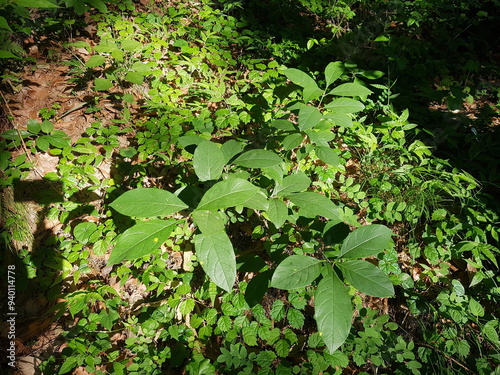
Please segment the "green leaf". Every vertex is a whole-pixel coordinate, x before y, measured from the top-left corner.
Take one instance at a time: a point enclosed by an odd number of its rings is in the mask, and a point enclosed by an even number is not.
[[[283,148],[287,151],[288,151],[300,146],[304,138],[303,134],[298,133],[294,133],[286,136],[283,141]]]
[[[122,214],[127,216],[142,217],[166,216],[173,213],[186,209],[188,206],[172,193],[167,191],[156,188],[138,188],[126,192],[119,197],[110,204],[110,207]]]
[[[304,88],[303,93],[304,101],[308,102],[315,99],[319,97],[323,92],[317,85],[314,79],[304,72],[300,70],[292,68],[288,68],[284,73],[290,81],[291,81],[295,84]]]
[[[287,313],[287,318],[292,328],[297,329],[301,329],[303,326],[305,319],[303,313],[298,310],[290,307]]]
[[[305,215],[309,217],[320,216],[333,220],[340,220],[340,217],[338,208],[331,200],[319,193],[313,192],[305,192],[299,193],[291,194],[287,196],[293,203],[301,208],[301,214]]]
[[[192,217],[196,226],[198,227],[203,234],[207,235],[220,232],[224,230],[226,222],[225,214],[217,211],[212,211],[204,210],[206,211],[197,210],[192,213]]]
[[[27,130],[34,134],[38,134],[41,130],[41,125],[38,121],[34,120],[29,120],[27,124]]]
[[[144,74],[139,72],[130,71],[125,75],[124,79],[129,82],[140,85],[144,82]]]
[[[288,356],[291,347],[289,342],[287,340],[281,339],[275,345],[275,349],[276,353],[279,357],[283,357],[283,358]]]
[[[271,126],[275,127],[277,129],[282,130],[287,132],[291,132],[296,131],[295,125],[291,122],[287,120],[279,119],[280,120],[275,120],[271,122]]]
[[[40,128],[41,126],[41,131],[47,134],[51,133],[54,129],[54,124],[50,121],[46,120],[42,122]]]
[[[499,335],[497,330],[498,322],[497,320],[493,320],[489,321],[483,326],[481,330],[483,334],[485,334],[488,339],[497,345],[500,344],[499,339]]]
[[[18,5],[23,7],[34,8],[58,8],[60,7],[56,4],[50,1],[46,0],[15,0],[14,3]]]
[[[12,31],[12,30],[9,25],[7,21],[4,17],[0,16],[0,29],[3,30]]]
[[[194,153],[193,164],[196,174],[201,181],[216,180],[220,178],[224,167],[226,163],[226,159],[223,152],[215,143],[208,141],[204,141],[197,146]]]
[[[222,145],[221,150],[224,155],[225,161],[225,163],[228,163],[232,158],[238,154],[243,151],[243,147],[244,147],[242,143],[234,140],[229,140]]]
[[[311,129],[306,131],[305,132],[313,144],[320,145],[325,147],[329,147],[329,142],[335,138],[335,136],[333,132],[328,130],[329,131],[319,131],[315,129]]]
[[[178,307],[179,311],[182,315],[183,316],[185,316],[192,312],[195,306],[195,302],[191,297],[180,302],[180,303]]]
[[[338,166],[340,164],[340,160],[338,156],[337,152],[329,147],[321,146],[317,146],[315,150],[316,154],[320,160],[327,164],[334,166]]]
[[[17,58],[20,56],[17,56],[11,52],[9,51],[0,49],[0,58],[4,58],[6,59],[13,58]]]
[[[351,232],[344,241],[339,256],[346,258],[361,258],[376,255],[384,250],[388,245],[391,240],[393,233],[390,229],[382,225],[376,224],[369,225],[358,228]]]
[[[94,55],[90,57],[90,59],[86,62],[85,66],[89,68],[93,68],[104,64],[105,62],[105,57],[101,55]]]
[[[357,96],[362,97],[370,95],[372,91],[365,87],[359,84],[353,83],[344,83],[334,88],[334,89],[328,93],[332,95],[343,96],[348,96],[355,97]]]
[[[313,128],[322,120],[322,115],[320,111],[316,108],[311,106],[307,106],[299,110],[298,119],[298,125],[300,130],[302,131]]]
[[[349,290],[333,272],[331,272],[321,280],[316,290],[314,299],[315,303],[315,317],[320,335],[329,350],[331,354],[345,342],[350,332],[353,310],[351,299],[349,294]]]
[[[230,178],[230,179],[218,182],[205,193],[198,205],[197,210],[217,210],[235,206],[241,206],[261,210],[266,210],[268,205],[266,195],[257,187],[246,180],[238,178]]]
[[[278,321],[284,318],[286,311],[286,307],[282,300],[275,300],[271,308],[270,314],[272,319]]]
[[[108,10],[107,7],[103,1],[99,0],[87,0],[88,3],[103,13],[107,13]]]
[[[199,260],[202,267],[206,273],[216,285],[229,292],[231,291],[236,279],[236,263],[235,256],[232,244],[229,238],[225,232],[221,232],[208,235],[203,234],[195,236],[194,244],[195,244],[196,255]]]
[[[272,223],[278,228],[282,226],[286,220],[288,216],[288,208],[286,204],[282,201],[278,199],[270,199],[268,203],[268,207],[267,211],[266,211]]]
[[[306,189],[310,186],[311,182],[310,178],[303,172],[299,171],[299,172],[287,176],[283,179],[281,183],[277,183],[275,188],[272,195],[283,196],[291,193],[300,192]]]
[[[95,88],[95,90],[100,91],[105,91],[113,87],[113,83],[111,80],[102,78],[96,78],[94,82]]]
[[[349,114],[358,112],[364,110],[365,106],[360,101],[349,98],[338,98],[324,106],[326,108],[340,114]]]
[[[234,160],[234,164],[242,166],[248,168],[264,168],[273,166],[277,164],[282,163],[282,159],[275,153],[267,150],[259,149],[250,150],[242,154]]]
[[[126,39],[128,40],[124,40],[121,44],[121,46],[124,50],[132,52],[140,46],[142,45],[140,42],[132,39]]]
[[[347,127],[352,127],[353,123],[351,117],[350,119],[349,115],[337,113],[327,113],[325,116],[329,121],[334,123],[336,126]]]
[[[341,269],[342,273],[349,283],[362,293],[375,297],[390,297],[394,295],[394,290],[393,285],[388,276],[376,266],[371,263],[364,260],[351,260],[349,261],[337,263],[337,266]]]
[[[77,367],[77,361],[76,357],[68,357],[63,363],[59,369],[58,374],[63,374],[67,373],[76,367]]]
[[[484,309],[479,302],[474,299],[475,298],[470,298],[469,303],[469,309],[471,314],[477,317],[483,317],[484,315]]]
[[[118,236],[115,246],[111,253],[108,263],[110,265],[119,263],[125,260],[133,260],[149,254],[153,251],[160,247],[160,245],[166,241],[173,230],[180,222],[172,220],[151,220],[153,221],[141,222],[130,228]]]
[[[85,243],[87,243],[92,234],[97,230],[97,226],[95,223],[91,222],[82,222],[75,226],[73,230],[73,234],[75,238],[78,242]]]
[[[35,142],[36,146],[41,150],[47,152],[50,146],[50,145],[47,138],[49,136],[42,136],[38,138],[37,138]]]
[[[340,78],[344,71],[344,66],[342,62],[338,61],[334,62],[329,63],[325,69],[325,75],[326,85],[328,86],[330,85],[339,78]]]
[[[320,275],[322,268],[322,261],[309,256],[301,255],[291,255],[283,260],[276,269],[271,280],[271,287],[289,290],[294,289],[303,288],[309,285]]]
[[[46,140],[54,147],[63,149],[61,148],[69,147],[70,145],[70,140],[67,138],[53,137],[55,136],[48,135],[47,137],[46,135]]]

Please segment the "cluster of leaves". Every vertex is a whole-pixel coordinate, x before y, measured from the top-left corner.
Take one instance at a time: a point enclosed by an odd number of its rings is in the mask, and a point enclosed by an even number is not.
[[[72,321],[64,333],[65,349],[43,361],[43,373],[68,373],[80,367],[91,373],[161,374],[169,370],[197,374],[341,373],[352,365],[368,372],[435,373],[468,369],[483,375],[498,367],[498,240],[498,214],[486,204],[474,178],[437,158],[423,142],[410,138],[417,126],[408,121],[409,111],[396,114],[388,101],[394,97],[389,87],[373,82],[384,75],[335,60],[317,75],[280,65],[281,55],[272,60],[259,58],[259,33],[245,28],[248,22],[226,14],[209,1],[200,1],[194,13],[192,6],[181,2],[159,14],[134,12],[125,7],[116,13],[90,2],[83,3],[108,12],[96,15],[100,40],[96,45],[76,41],[67,47],[86,48],[91,59],[71,62],[74,81],[93,87],[97,101],[106,97],[123,104],[122,118],[109,126],[97,121],[73,145],[63,133],[53,129],[56,107],[42,112],[42,122],[30,121],[25,130],[4,132],[0,162],[9,183],[24,177],[19,170],[31,167],[24,156],[11,157],[23,143],[31,154],[44,152],[59,157],[58,168],[44,179],[61,184],[63,199],[51,201],[45,215],[63,224],[63,232],[50,243],[56,254],[35,263],[33,255],[23,253],[22,260],[31,279],[44,279],[54,298],[60,285],[63,300],[52,309],[60,321]],[[131,111],[142,95],[147,120],[138,120]],[[369,306],[396,294],[398,298],[381,312]],[[112,175],[101,179],[100,168],[113,163]],[[323,3],[316,1],[302,3],[319,14]],[[47,265],[60,271],[54,280],[47,280]],[[222,2],[229,13],[239,2]],[[129,145],[123,148],[118,137],[127,136]],[[274,41],[271,51],[279,51],[284,45]]]

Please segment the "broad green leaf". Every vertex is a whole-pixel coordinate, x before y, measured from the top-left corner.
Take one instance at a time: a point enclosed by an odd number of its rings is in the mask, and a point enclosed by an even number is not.
[[[275,153],[271,151],[260,149],[246,151],[234,160],[234,164],[242,166],[248,168],[264,168],[273,166],[277,164],[282,163],[282,159]]]
[[[299,110],[298,119],[298,125],[300,130],[303,131],[314,128],[323,118],[321,112],[316,108],[311,106],[307,106]]]
[[[230,178],[230,179],[218,182],[205,193],[198,205],[197,210],[217,210],[235,206],[242,206],[254,209],[265,210],[267,209],[267,197],[260,189],[246,180],[238,178]]]
[[[306,103],[318,98],[318,97],[322,95],[324,91],[321,89],[316,85],[317,86],[309,86],[304,88],[303,93],[303,98]]]
[[[105,57],[100,55],[94,55],[90,57],[90,59],[86,62],[85,66],[91,68],[99,66],[105,63]]]
[[[49,136],[46,136],[46,140],[54,147],[58,148],[62,148],[69,147],[70,145],[70,140],[67,138],[55,137],[51,135],[47,135]]]
[[[324,106],[326,108],[340,114],[348,114],[355,113],[361,111],[365,108],[364,104],[357,100],[349,98],[338,98]]]
[[[322,146],[329,147],[328,141],[329,142],[335,138],[335,134],[331,131],[327,131],[323,130],[319,131],[315,129],[310,129],[306,131],[305,131],[311,142],[311,143]]]
[[[337,263],[347,281],[358,290],[363,293],[375,297],[390,297],[394,295],[394,290],[393,285],[388,276],[381,270],[373,264],[364,260],[351,260],[349,261]]]
[[[192,217],[196,226],[198,227],[203,234],[207,235],[220,232],[224,230],[226,222],[226,218],[221,212],[215,211],[209,211],[207,210],[203,211],[197,210],[192,213]]]
[[[391,230],[385,226],[377,224],[369,225],[358,228],[351,232],[344,241],[339,256],[346,258],[361,258],[376,255],[384,250],[388,245],[393,234]]]
[[[127,39],[122,42],[121,45],[123,49],[131,52],[138,48],[141,44],[140,42],[132,39]]]
[[[309,285],[321,274],[322,266],[322,261],[309,256],[299,255],[291,255],[283,260],[276,269],[271,280],[271,287],[289,290],[294,289],[303,288]]]
[[[295,125],[291,122],[287,120],[279,119],[281,120],[275,120],[271,122],[271,126],[275,127],[277,129],[289,132],[292,132],[296,130]]]
[[[286,220],[288,216],[288,210],[287,206],[283,201],[276,199],[269,199],[269,205],[267,211],[266,211],[272,223],[278,228],[282,226]]]
[[[235,256],[232,244],[229,238],[225,232],[220,232],[207,235],[203,234],[195,236],[195,245],[196,255],[199,260],[202,267],[213,282],[218,286],[227,291],[231,291],[236,278],[236,263]]]
[[[362,72],[361,71],[361,76],[365,77],[366,78],[374,80],[380,78],[385,75],[385,73],[381,71],[375,70],[367,70]]]
[[[170,192],[156,188],[138,188],[126,192],[119,197],[110,204],[110,207],[122,214],[127,216],[142,217],[166,216],[173,213],[186,209],[188,206],[176,196]]]
[[[14,3],[23,7],[34,8],[59,8],[59,6],[53,2],[46,0],[15,0]]]
[[[328,93],[332,95],[342,96],[361,97],[371,95],[372,91],[365,87],[359,84],[353,83],[344,83],[334,88],[334,89]]]
[[[7,21],[4,17],[0,16],[0,29],[9,31],[13,31],[12,30],[9,25]]]
[[[302,87],[309,87],[314,86],[318,87],[314,79],[306,73],[300,70],[294,68],[290,68],[283,72],[287,78],[295,84]]]
[[[319,159],[325,163],[333,166],[337,166],[340,164],[340,160],[338,156],[337,152],[329,147],[319,146],[317,146],[315,150],[316,154]]]
[[[304,192],[287,195],[287,196],[294,204],[300,207],[302,214],[309,217],[320,216],[333,220],[340,220],[339,210],[337,206],[329,199],[321,194],[316,192]]]
[[[499,335],[497,330],[498,322],[497,320],[490,320],[483,326],[481,330],[483,334],[485,334],[488,339],[497,345],[500,344],[499,339]]]
[[[4,58],[6,59],[13,58],[17,58],[20,56],[17,56],[11,52],[9,51],[0,49],[0,58]]]
[[[328,86],[330,85],[339,78],[340,78],[343,73],[344,69],[343,63],[339,61],[335,61],[337,62],[333,62],[329,63],[325,69],[325,75],[326,85]]]
[[[76,357],[67,357],[59,369],[58,374],[65,374],[72,370],[76,367],[78,366]]]
[[[484,313],[484,309],[480,303],[473,298],[470,298],[469,303],[469,310],[471,314],[477,317],[483,317],[485,312]]]
[[[149,254],[161,246],[168,238],[171,233],[180,222],[172,220],[151,220],[153,221],[141,222],[128,229],[117,238],[116,244],[111,253],[108,263],[110,265],[119,263],[125,260],[133,260]]]
[[[304,138],[304,136],[300,133],[294,133],[286,136],[283,141],[283,148],[287,151],[291,150],[300,146]]]
[[[351,299],[349,294],[349,290],[333,272],[331,272],[321,280],[316,290],[314,299],[315,303],[315,319],[317,323],[319,333],[331,354],[343,344],[347,338],[350,332],[353,310]]]
[[[78,242],[85,243],[87,243],[92,234],[97,230],[97,226],[95,223],[91,222],[82,222],[75,226],[73,230],[73,234],[75,238]]]
[[[305,319],[304,315],[298,310],[294,308],[290,308],[287,313],[287,317],[288,321],[292,327],[292,328],[297,329],[301,329],[303,326]]]
[[[310,178],[303,172],[299,171],[299,172],[287,176],[283,179],[281,183],[277,183],[275,188],[272,195],[283,196],[292,193],[300,192],[307,189],[310,186],[311,182]]]
[[[132,71],[128,71],[124,78],[124,79],[129,82],[140,85],[144,82],[144,74],[139,72]]]
[[[99,0],[87,0],[90,5],[91,5],[103,13],[107,13],[107,7],[103,1]]]
[[[229,140],[222,145],[221,150],[223,154],[225,159],[225,163],[228,163],[232,158],[238,154],[243,151],[243,144],[235,140]]]
[[[100,78],[96,78],[94,82],[95,88],[95,90],[100,91],[105,91],[113,87],[113,82],[109,79]]]
[[[208,141],[204,141],[197,146],[194,152],[193,162],[194,170],[200,181],[216,180],[220,178],[226,162],[226,159],[221,149],[215,143]]]

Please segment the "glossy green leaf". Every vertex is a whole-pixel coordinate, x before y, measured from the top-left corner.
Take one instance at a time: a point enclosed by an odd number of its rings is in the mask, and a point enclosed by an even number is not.
[[[283,196],[292,193],[300,192],[307,189],[311,183],[311,179],[303,172],[299,171],[299,172],[292,174],[288,176],[284,177],[281,183],[277,183],[275,188],[272,195]]]
[[[375,297],[390,297],[394,295],[394,288],[392,283],[387,275],[375,265],[364,260],[351,260],[349,261],[337,263],[347,281],[358,290],[363,293]]]
[[[344,241],[339,256],[346,258],[361,258],[376,255],[384,250],[389,244],[393,232],[385,226],[378,224],[372,224],[374,225],[369,225],[358,228],[351,232]]]
[[[311,106],[307,106],[299,110],[298,121],[298,125],[300,130],[302,131],[313,128],[323,119],[322,115],[320,111],[316,108]]]
[[[340,164],[340,160],[338,156],[337,152],[329,147],[321,146],[317,146],[315,150],[316,154],[319,159],[325,163],[333,166],[337,166]]]
[[[338,98],[324,106],[326,108],[340,114],[348,114],[355,113],[361,111],[365,108],[364,104],[357,100],[349,98]]]
[[[320,275],[322,268],[322,262],[315,258],[309,256],[299,255],[291,255],[283,260],[276,269],[271,280],[271,287],[289,290],[294,289],[303,288],[309,285]]]
[[[271,151],[260,149],[253,149],[245,152],[238,157],[234,160],[234,164],[248,168],[264,168],[273,166],[277,164],[282,163],[282,159],[275,153]]]
[[[172,220],[151,220],[153,221],[141,222],[123,232],[117,239],[116,244],[111,253],[108,263],[110,265],[119,263],[125,260],[133,260],[149,254],[160,247],[160,245],[166,241],[179,222]]]
[[[137,188],[126,192],[119,197],[110,204],[110,207],[122,214],[127,216],[142,217],[166,216],[173,213],[186,209],[188,206],[176,196],[170,192],[156,188]]]
[[[238,178],[230,178],[230,179],[218,182],[205,193],[198,205],[197,210],[217,210],[235,206],[240,206],[262,210],[266,210],[268,205],[266,195],[257,187],[246,180]]]
[[[330,85],[339,78],[340,78],[344,71],[344,66],[342,62],[338,61],[334,62],[329,63],[325,69],[325,75],[326,85],[328,86]]]
[[[299,206],[301,210],[301,214],[310,217],[321,216],[333,220],[340,220],[339,210],[337,206],[329,199],[323,195],[319,193],[315,192],[305,192],[301,193],[297,193],[288,195],[287,196],[295,205]]]
[[[211,280],[218,286],[227,291],[231,291],[236,279],[236,263],[235,256],[232,244],[229,238],[225,232],[220,232],[207,235],[206,234],[196,235],[194,239],[196,255],[199,260],[202,267]]]
[[[332,95],[342,96],[361,97],[371,95],[372,91],[365,87],[359,84],[355,83],[344,83],[334,88],[334,89],[328,93]]]
[[[351,299],[349,294],[349,290],[333,272],[331,272],[321,280],[316,290],[314,299],[315,303],[315,319],[317,323],[319,333],[331,354],[344,343],[350,332],[353,310]]]
[[[215,143],[208,141],[204,141],[197,146],[194,152],[193,162],[194,170],[200,181],[216,180],[220,178],[224,167],[226,163],[226,158],[223,152]]]
[[[272,223],[278,228],[282,226],[286,220],[288,216],[288,208],[286,204],[282,201],[278,199],[270,199],[268,203],[269,203],[267,211],[266,211]]]
[[[198,227],[203,234],[207,235],[220,232],[224,230],[226,222],[225,215],[220,212],[216,211],[212,211],[204,210],[206,211],[197,210],[192,213],[192,217],[196,226]]]

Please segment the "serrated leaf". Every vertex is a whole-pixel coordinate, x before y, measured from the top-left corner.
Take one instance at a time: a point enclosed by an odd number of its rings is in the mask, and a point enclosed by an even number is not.
[[[388,228],[382,225],[376,224],[369,225],[358,228],[351,232],[344,241],[339,256],[346,258],[361,258],[376,255],[384,250],[388,245],[391,239],[393,232]]]
[[[333,220],[340,220],[339,209],[331,200],[319,193],[313,192],[305,192],[301,193],[290,194],[286,196],[296,205],[299,206],[303,214],[307,215],[308,217],[321,216]]]
[[[325,69],[325,75],[326,85],[328,86],[342,76],[344,70],[344,66],[342,62],[338,61],[335,62],[333,62],[329,63]]]
[[[390,297],[394,295],[394,287],[388,276],[376,266],[371,263],[364,260],[353,260],[349,261],[336,263],[341,270],[342,273],[349,283],[362,293],[375,297]]]
[[[180,302],[178,306],[178,309],[182,316],[185,316],[191,313],[193,310],[195,306],[195,302],[193,299],[189,298]]]
[[[142,222],[128,229],[117,237],[116,244],[111,253],[108,263],[110,265],[119,263],[125,260],[133,260],[149,254],[158,248],[166,241],[171,233],[179,222],[172,220],[154,220],[152,221]]]
[[[305,319],[303,313],[298,310],[290,307],[287,313],[287,317],[288,321],[292,327],[292,328],[297,329],[301,329],[303,326]]]
[[[290,351],[290,347],[291,347],[287,340],[281,339],[275,344],[275,348],[276,354],[280,357],[287,357]]]
[[[93,68],[104,64],[106,60],[104,56],[100,55],[94,55],[90,57],[90,58],[85,64],[85,66],[89,68]]]
[[[298,125],[300,130],[303,131],[314,128],[322,119],[322,115],[320,111],[316,108],[311,106],[307,106],[299,110],[298,119]]]
[[[282,159],[275,153],[271,151],[260,149],[246,151],[234,160],[234,164],[248,168],[262,168],[271,167],[277,164],[282,163]]]
[[[286,220],[288,216],[288,208],[286,204],[282,201],[277,199],[270,199],[268,202],[268,206],[267,213],[272,223],[278,228],[282,226]]]
[[[299,255],[291,255],[283,260],[278,266],[274,272],[271,282],[271,287],[289,290],[294,289],[303,288],[309,285],[320,275],[322,268],[322,262],[319,260],[309,256]]]
[[[287,151],[291,150],[300,146],[304,138],[303,134],[298,133],[294,133],[286,136],[283,141],[283,148]]]
[[[300,192],[307,189],[311,183],[311,179],[303,172],[298,172],[285,177],[281,182],[282,183],[277,183],[275,188],[272,195],[283,196],[292,193]]]
[[[223,169],[226,163],[226,158],[220,148],[215,143],[208,141],[204,141],[197,146],[194,152],[193,162],[194,170],[200,181],[216,180],[221,177]]]
[[[357,100],[349,98],[338,98],[329,103],[324,107],[339,114],[349,114],[358,112],[364,110],[365,108],[364,104]]]
[[[196,255],[203,269],[213,282],[218,286],[227,291],[231,291],[236,278],[236,263],[235,256],[232,244],[229,238],[225,232],[221,232],[208,235],[203,234],[195,236],[195,245]]]
[[[125,216],[142,217],[166,216],[179,211],[186,209],[188,206],[176,196],[170,192],[156,188],[138,188],[126,192],[116,199],[109,206]]]
[[[329,147],[321,146],[317,146],[315,150],[316,154],[319,159],[325,163],[333,166],[337,166],[340,164],[340,160],[338,156],[337,152]]]
[[[105,91],[113,87],[113,83],[111,80],[102,78],[96,78],[94,82],[94,84],[95,90],[100,91]]]
[[[218,182],[205,193],[198,205],[197,210],[217,210],[235,206],[241,206],[253,209],[266,210],[268,205],[266,195],[257,187],[246,180],[238,178],[230,178],[230,179]]]
[[[347,338],[350,332],[353,310],[349,289],[340,280],[333,272],[331,272],[321,280],[315,292],[315,317],[320,335],[329,350],[331,354],[343,344]]]
[[[275,300],[271,308],[270,314],[272,319],[278,321],[284,318],[286,310],[286,306],[284,305],[283,301],[279,300]]]
[[[355,83],[345,83],[336,87],[328,93],[331,95],[344,96],[359,97],[357,96],[362,97],[370,95],[372,91],[365,87],[359,84]]]
[[[207,235],[223,231],[225,227],[226,220],[223,214],[217,211],[197,210],[192,213],[192,217],[195,224],[200,230],[203,234]]]

